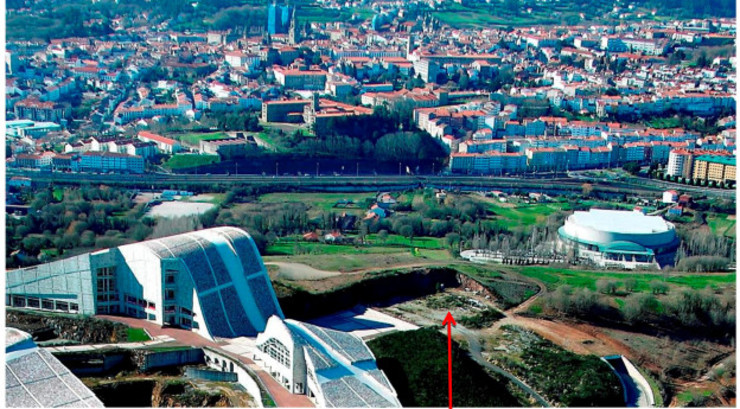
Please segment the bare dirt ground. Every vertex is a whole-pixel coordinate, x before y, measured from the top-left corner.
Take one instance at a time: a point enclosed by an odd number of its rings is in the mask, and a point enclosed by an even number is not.
[[[264,265],[276,266],[277,270],[275,278],[293,281],[308,280],[308,281],[319,280],[334,276],[340,275],[341,272],[320,270],[304,264],[298,263],[274,262],[269,262]]]
[[[151,208],[147,213],[148,216],[155,217],[172,218],[196,215],[204,213],[214,207],[213,203],[191,202],[174,201],[172,202],[165,202]]]

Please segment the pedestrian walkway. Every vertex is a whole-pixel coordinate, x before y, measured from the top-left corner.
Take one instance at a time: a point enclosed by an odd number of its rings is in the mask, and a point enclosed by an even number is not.
[[[168,335],[159,335],[161,336],[152,337],[151,341],[141,342],[113,343],[99,344],[73,345],[41,347],[53,353],[57,352],[61,353],[66,352],[82,352],[115,348],[126,349],[136,349],[149,347],[175,341],[175,339]]]
[[[153,337],[166,336],[181,344],[198,347],[208,346],[217,349],[223,353],[247,365],[259,378],[265,386],[270,396],[278,407],[311,407],[315,406],[306,395],[293,394],[280,384],[246,355],[246,351],[240,350],[241,355],[224,348],[226,342],[218,343],[207,339],[192,331],[176,328],[160,326],[142,319],[127,317],[103,315],[96,315],[96,318],[122,323],[131,327],[144,329]]]

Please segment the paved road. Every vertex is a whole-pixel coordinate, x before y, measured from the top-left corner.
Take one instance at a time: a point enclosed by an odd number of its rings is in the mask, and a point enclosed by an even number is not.
[[[173,185],[208,185],[231,184],[260,186],[265,185],[310,191],[345,191],[363,189],[370,191],[381,190],[401,190],[418,187],[429,187],[449,189],[478,190],[509,189],[531,189],[543,191],[556,191],[581,192],[583,180],[566,178],[534,178],[521,176],[513,177],[461,176],[456,175],[446,176],[381,175],[377,176],[324,176],[320,177],[243,175],[208,174],[204,175],[151,173],[136,175],[46,172],[12,169],[7,169],[7,177],[18,176],[28,177],[35,181],[45,183],[81,184],[98,183],[140,188],[163,187]],[[641,195],[655,195],[665,190],[665,186],[656,183],[660,181],[643,179],[632,181],[592,181],[594,191],[609,193],[621,193],[628,192]],[[732,191],[702,188],[701,193],[716,197],[733,197],[736,192]]]

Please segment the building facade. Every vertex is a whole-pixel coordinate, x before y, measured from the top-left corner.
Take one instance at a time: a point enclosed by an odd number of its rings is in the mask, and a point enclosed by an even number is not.
[[[283,320],[272,316],[268,321],[265,331],[258,335],[256,341],[257,348],[256,355],[257,362],[281,384],[294,394],[305,394],[315,402],[317,407],[369,407],[380,408],[401,406],[396,393],[382,370],[378,369],[374,355],[363,341],[354,335],[289,319]]]
[[[161,325],[170,325],[192,330],[207,338],[220,337],[255,336],[265,329],[268,317],[275,315],[282,318],[282,313],[266,271],[252,238],[245,231],[232,227],[220,227],[101,250],[33,267],[6,272],[6,305],[10,306],[79,314],[115,314],[136,317]]]
[[[558,230],[559,238],[558,246],[562,252],[573,252],[574,258],[603,267],[612,267],[630,269],[660,267],[673,264],[676,251],[680,243],[673,224],[658,216],[646,216],[640,212],[592,209],[587,212],[577,211],[566,219],[565,224]]]

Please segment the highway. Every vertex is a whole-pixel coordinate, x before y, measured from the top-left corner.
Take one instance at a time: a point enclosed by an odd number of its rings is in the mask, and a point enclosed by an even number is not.
[[[340,176],[300,176],[284,175],[280,176],[209,174],[174,174],[156,173],[134,174],[111,174],[44,172],[7,168],[6,177],[20,176],[30,178],[37,183],[82,184],[100,184],[115,185],[134,188],[184,188],[196,185],[216,186],[222,185],[261,186],[309,191],[326,191],[389,190],[394,191],[420,187],[472,190],[523,189],[565,193],[569,192],[580,193],[584,183],[592,183],[594,192],[617,194],[626,193],[641,195],[655,195],[668,188],[722,198],[735,198],[735,191],[694,187],[670,184],[662,181],[635,179],[615,181],[565,177],[545,179],[541,178],[472,176],[451,175],[447,176],[429,175],[380,175]]]

